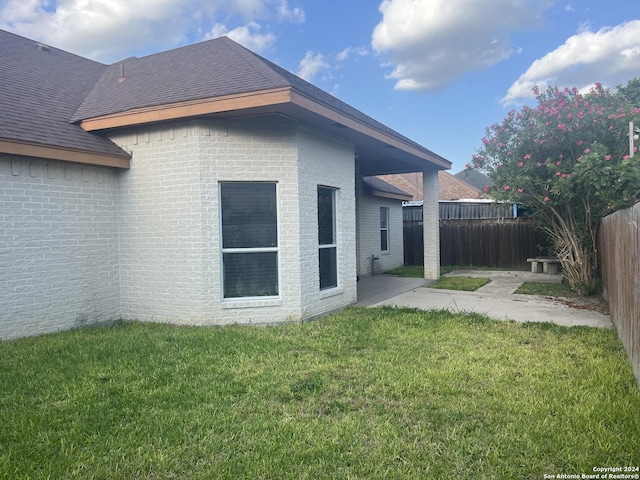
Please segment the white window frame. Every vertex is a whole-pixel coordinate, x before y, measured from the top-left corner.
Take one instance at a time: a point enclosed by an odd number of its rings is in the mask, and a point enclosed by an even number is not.
[[[379,211],[380,213],[380,251],[384,253],[389,253],[391,249],[390,248],[390,233],[389,229],[390,215],[390,208],[386,206],[381,206]],[[383,249],[382,240],[382,234],[384,233],[386,237],[386,249]],[[382,226],[383,211],[384,213],[386,226]]]
[[[332,205],[333,209],[332,213],[333,233],[333,243],[327,244],[321,244],[318,237],[318,251],[319,253],[318,262],[320,262],[320,250],[335,248],[335,262],[336,284],[322,289],[320,275],[318,278],[319,286],[321,294],[325,294],[337,291],[340,289],[339,261],[339,251],[338,247],[339,241],[338,218],[339,189],[337,188],[324,185],[318,185],[316,191],[316,200],[320,189],[321,188],[332,192]],[[320,227],[318,223],[318,228]],[[318,272],[320,274],[319,269]]]
[[[275,301],[279,301],[281,298],[282,287],[281,280],[282,276],[281,267],[281,255],[280,250],[281,240],[280,236],[281,226],[279,198],[279,185],[277,181],[218,181],[219,216],[220,248],[220,293],[223,302],[230,306],[242,306],[242,304],[261,302],[265,305],[270,305]],[[223,229],[222,192],[222,184],[271,184],[275,185],[276,217],[276,227],[277,231],[276,238],[277,246],[273,247],[231,248],[224,248]],[[268,253],[275,252],[277,256],[277,295],[263,296],[229,297],[225,297],[224,258],[224,254],[245,253]]]

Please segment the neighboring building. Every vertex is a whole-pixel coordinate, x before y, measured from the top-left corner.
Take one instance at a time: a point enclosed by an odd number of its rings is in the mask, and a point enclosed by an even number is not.
[[[479,191],[484,192],[487,187],[491,187],[492,183],[491,179],[485,174],[474,169],[465,169],[455,174],[454,176],[470,185]]]
[[[490,195],[459,178],[442,170],[438,173],[439,181],[439,219],[473,219],[496,218],[514,218],[518,216],[518,208],[511,203],[497,202]],[[402,189],[412,196],[412,200],[404,203],[404,221],[422,221],[422,193],[418,187],[422,180],[422,173],[409,173],[396,175],[383,176],[384,181]]]
[[[425,258],[425,278],[439,277],[437,171],[450,168],[450,162],[283,69],[224,37],[141,58],[130,58],[108,66],[0,30],[0,287],[0,340],[122,319],[193,324],[269,323],[309,319],[355,303],[357,295],[356,276],[371,273],[366,257],[402,255],[394,231],[399,230],[398,207],[402,195],[363,177],[423,171]]]
[[[492,197],[484,192],[483,189],[479,189],[469,184],[463,180],[445,171],[438,171],[438,187],[439,185],[438,197],[439,201],[456,201],[464,199],[492,199]],[[382,176],[381,179],[390,184],[406,192],[412,196],[412,201],[423,201],[422,182],[423,177],[421,172],[410,173]]]

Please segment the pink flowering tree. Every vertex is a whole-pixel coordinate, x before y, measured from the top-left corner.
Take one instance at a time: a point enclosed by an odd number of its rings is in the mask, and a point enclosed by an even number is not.
[[[598,222],[605,215],[640,201],[640,154],[630,155],[628,137],[629,121],[634,120],[640,127],[640,110],[627,100],[626,96],[596,85],[589,94],[582,95],[575,89],[549,88],[543,92],[535,90],[537,105],[510,112],[503,122],[489,127],[481,147],[467,166],[486,172],[493,180],[492,194],[499,198],[517,202],[529,207],[539,226],[549,234],[554,254],[558,257],[572,289],[581,294],[591,294],[598,288],[599,272],[596,239]]]

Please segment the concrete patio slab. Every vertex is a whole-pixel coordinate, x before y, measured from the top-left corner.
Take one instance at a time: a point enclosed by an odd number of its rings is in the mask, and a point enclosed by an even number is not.
[[[354,305],[359,306],[370,306],[427,284],[426,280],[419,278],[410,278],[381,274],[382,275],[369,276],[360,278],[358,282],[358,302]]]
[[[596,311],[570,307],[561,302],[541,296],[513,294],[523,282],[549,282],[558,283],[562,281],[562,275],[511,271],[482,271],[462,270],[451,273],[447,276],[468,276],[489,278],[491,282],[474,292],[466,292],[425,288],[426,282],[421,279],[414,279],[416,285],[411,287],[409,281],[388,275],[379,275],[375,281],[378,291],[369,295],[364,294],[367,283],[363,284],[363,294],[364,298],[360,299],[357,305],[376,306],[384,305],[425,309],[447,309],[454,312],[473,312],[485,314],[493,318],[521,322],[550,322],[565,326],[587,326],[605,328],[613,328],[610,317]],[[384,286],[390,288],[389,293],[382,300]]]

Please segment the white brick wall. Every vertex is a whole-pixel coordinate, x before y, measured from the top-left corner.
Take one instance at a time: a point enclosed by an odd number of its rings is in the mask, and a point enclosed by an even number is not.
[[[110,137],[133,155],[130,171],[121,173],[119,193],[122,317],[128,319],[200,324],[269,323],[305,319],[354,302],[356,298],[355,261],[354,154],[352,148],[315,135],[280,117],[265,117],[249,120],[222,122],[192,122],[186,128],[170,126],[124,132]],[[225,181],[277,181],[280,260],[280,299],[247,300],[222,300],[219,201],[218,184]],[[329,297],[320,295],[318,279],[317,188],[319,184],[339,187],[340,289]]]
[[[39,334],[115,320],[118,316],[119,302],[117,200],[117,186],[116,173],[113,169],[0,155],[0,339]]]
[[[298,195],[297,173],[296,124],[280,117],[264,117],[251,120],[238,120],[223,124],[212,124],[212,135],[204,140],[202,152],[203,243],[204,247],[202,280],[206,294],[204,300],[207,323],[268,323],[300,320],[301,295],[300,288],[300,261]],[[256,181],[277,182],[278,238],[280,269],[280,298],[276,300],[223,300],[221,282],[220,228],[218,183],[227,181]]]
[[[316,134],[283,117],[259,117],[249,120],[211,121],[203,120],[122,130],[109,137],[132,155],[130,171],[34,160],[3,158],[0,167],[0,199],[2,203],[0,241],[0,339],[35,334],[121,318],[191,324],[270,323],[311,318],[356,302],[356,222],[354,176],[355,166],[354,147]],[[280,296],[276,299],[223,301],[218,184],[224,181],[277,181],[280,261]],[[319,291],[317,217],[317,185],[337,188],[339,288],[328,292]]]
[[[371,276],[371,255],[379,258],[375,262],[376,274],[389,270],[401,267],[404,263],[403,242],[403,229],[402,206],[401,201],[361,194],[358,199],[358,276]],[[389,207],[389,251],[381,252],[380,237],[380,207]]]
[[[348,305],[357,301],[356,259],[355,153],[354,146],[340,143],[301,129],[298,136],[300,189],[299,194],[299,209],[301,235],[300,239],[301,251],[302,318],[310,318]],[[338,253],[338,289],[320,292],[319,287],[318,221],[317,212],[317,187],[320,185],[338,189],[336,206]]]
[[[200,162],[199,146],[201,133],[197,124],[190,123],[179,126],[169,126],[134,130],[113,135],[112,140],[126,150],[132,152],[131,168],[119,174],[118,195],[119,233],[121,285],[121,318],[154,321],[191,323],[200,321],[202,312],[202,291],[201,284],[202,256]]]

